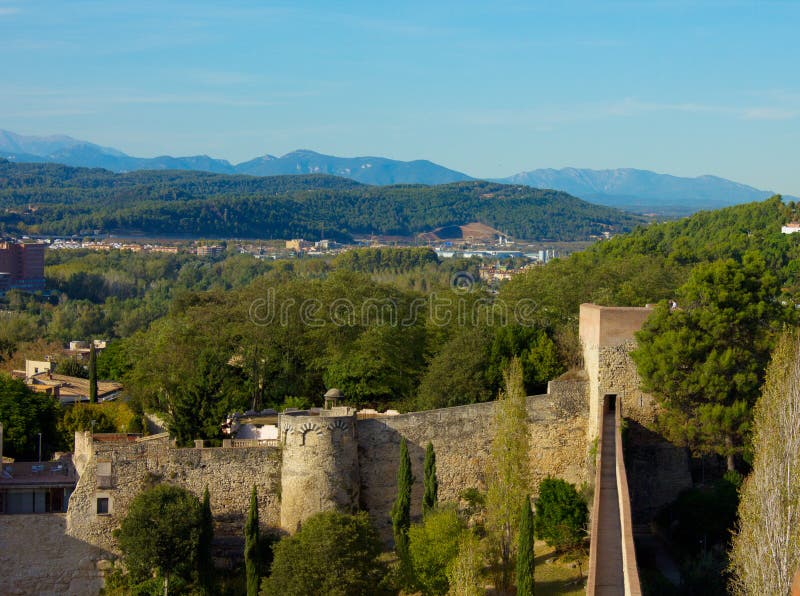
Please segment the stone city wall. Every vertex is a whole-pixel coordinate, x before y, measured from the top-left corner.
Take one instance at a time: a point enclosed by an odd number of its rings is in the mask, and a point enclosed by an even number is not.
[[[66,537],[66,514],[33,514],[29,515],[0,515],[0,568],[2,572],[0,580],[0,595],[28,595],[33,594],[49,596],[98,594],[102,587],[104,570],[110,567],[110,554],[84,541]]]
[[[174,484],[186,488],[202,499],[205,486],[209,488],[211,508],[215,523],[215,540],[223,544],[231,541],[235,550],[242,539],[252,486],[256,486],[259,503],[259,518],[264,526],[277,526],[279,517],[280,473],[280,449],[267,447],[225,448],[176,448],[165,437],[124,442],[93,442],[94,457],[88,459],[75,491],[70,499],[67,517],[69,535],[113,551],[116,545],[111,532],[121,523],[133,498],[147,487],[160,483]],[[109,498],[109,514],[97,514],[97,498]],[[111,478],[98,475],[98,463],[110,462]]]
[[[649,394],[641,391],[641,380],[637,372],[636,366],[629,353],[636,348],[636,341],[631,339],[617,345],[598,348],[599,356],[599,362],[597,382],[599,399],[602,401],[604,395],[616,395],[616,403],[622,407],[621,413],[624,418],[633,420],[640,424],[649,428],[653,428],[658,408],[656,400]]]
[[[412,517],[420,517],[421,511],[424,454],[428,441],[432,442],[436,455],[440,502],[458,500],[461,492],[468,488],[486,489],[486,474],[493,435],[493,402],[358,421],[359,462],[361,478],[361,504],[370,514],[383,537],[388,540],[391,536],[390,511],[397,493],[396,477],[399,458],[399,446],[402,436],[407,440],[415,481],[412,490]],[[530,438],[529,462],[532,493],[536,491],[539,481],[549,475],[560,477],[572,482],[581,483],[588,480],[586,429],[587,422],[586,381],[571,381],[562,385],[569,395],[558,393],[529,397],[527,401]],[[568,415],[564,413],[565,404],[570,404],[575,413]]]
[[[636,346],[635,340],[628,340],[618,345],[599,348],[599,395],[617,395],[616,401],[627,426],[625,434],[625,458],[633,516],[636,523],[649,521],[662,506],[675,500],[680,493],[692,486],[689,456],[687,450],[666,440],[657,430],[656,419],[659,408],[657,401],[649,394],[641,390],[641,381],[630,353]]]
[[[580,335],[583,346],[585,372],[589,380],[589,440],[597,437],[598,422],[605,396],[614,395],[617,406],[626,420],[625,445],[625,462],[628,478],[633,516],[636,523],[649,521],[660,507],[674,500],[682,490],[692,487],[689,460],[686,450],[667,441],[657,430],[656,419],[659,408],[657,401],[649,394],[641,391],[641,380],[630,354],[636,347],[635,335],[652,310],[648,308],[622,308],[583,304],[580,311]]]

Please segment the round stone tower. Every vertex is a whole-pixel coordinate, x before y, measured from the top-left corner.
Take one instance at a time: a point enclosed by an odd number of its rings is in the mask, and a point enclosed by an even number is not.
[[[280,414],[279,424],[282,453],[280,522],[282,528],[291,533],[295,532],[303,521],[316,513],[332,509],[352,511],[358,508],[360,480],[356,431],[356,414],[354,409],[345,407],[334,407],[326,410],[292,411]]]

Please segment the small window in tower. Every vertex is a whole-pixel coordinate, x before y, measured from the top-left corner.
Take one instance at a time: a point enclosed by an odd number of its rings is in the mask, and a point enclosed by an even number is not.
[[[104,514],[109,514],[109,497],[97,497],[97,515]]]

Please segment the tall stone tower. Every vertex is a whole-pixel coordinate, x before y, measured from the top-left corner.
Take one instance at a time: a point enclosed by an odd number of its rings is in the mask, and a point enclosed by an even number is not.
[[[351,511],[358,508],[360,484],[355,410],[347,407],[334,407],[328,410],[287,412],[280,415],[279,424],[282,452],[280,526],[290,533],[295,532],[303,521],[316,513],[333,509]]]
[[[636,346],[635,335],[652,312],[652,308],[620,307],[609,307],[583,303],[580,307],[580,336],[583,348],[584,366],[589,379],[589,410],[588,438],[591,442],[597,435],[604,401],[612,399],[628,422],[625,459],[635,522],[649,521],[660,507],[674,500],[680,492],[692,485],[687,450],[672,444],[659,434],[655,422],[658,406],[654,398],[641,390],[641,381],[630,353]]]
[[[655,403],[652,397],[640,390],[641,383],[630,355],[636,344],[634,335],[641,327],[653,310],[647,307],[609,307],[586,303],[580,306],[580,319],[579,332],[583,350],[584,366],[589,378],[589,404],[590,412],[588,434],[591,441],[597,436],[599,420],[602,410],[602,403],[606,396],[615,396],[616,403],[621,404],[623,416],[635,419],[644,424],[652,422],[655,412]]]

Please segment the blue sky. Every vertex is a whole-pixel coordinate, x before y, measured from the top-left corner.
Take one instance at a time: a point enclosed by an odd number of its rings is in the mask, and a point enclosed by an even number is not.
[[[763,188],[800,195],[798,144],[800,133],[800,2],[685,2],[473,1],[443,2],[256,2],[46,1],[0,0],[0,127],[24,134],[66,134],[117,148],[136,156],[207,154],[237,162],[267,153],[279,155],[301,147],[338,155],[378,155],[405,160],[425,158],[476,176],[498,177],[541,167],[634,167],[687,176],[711,173]]]

